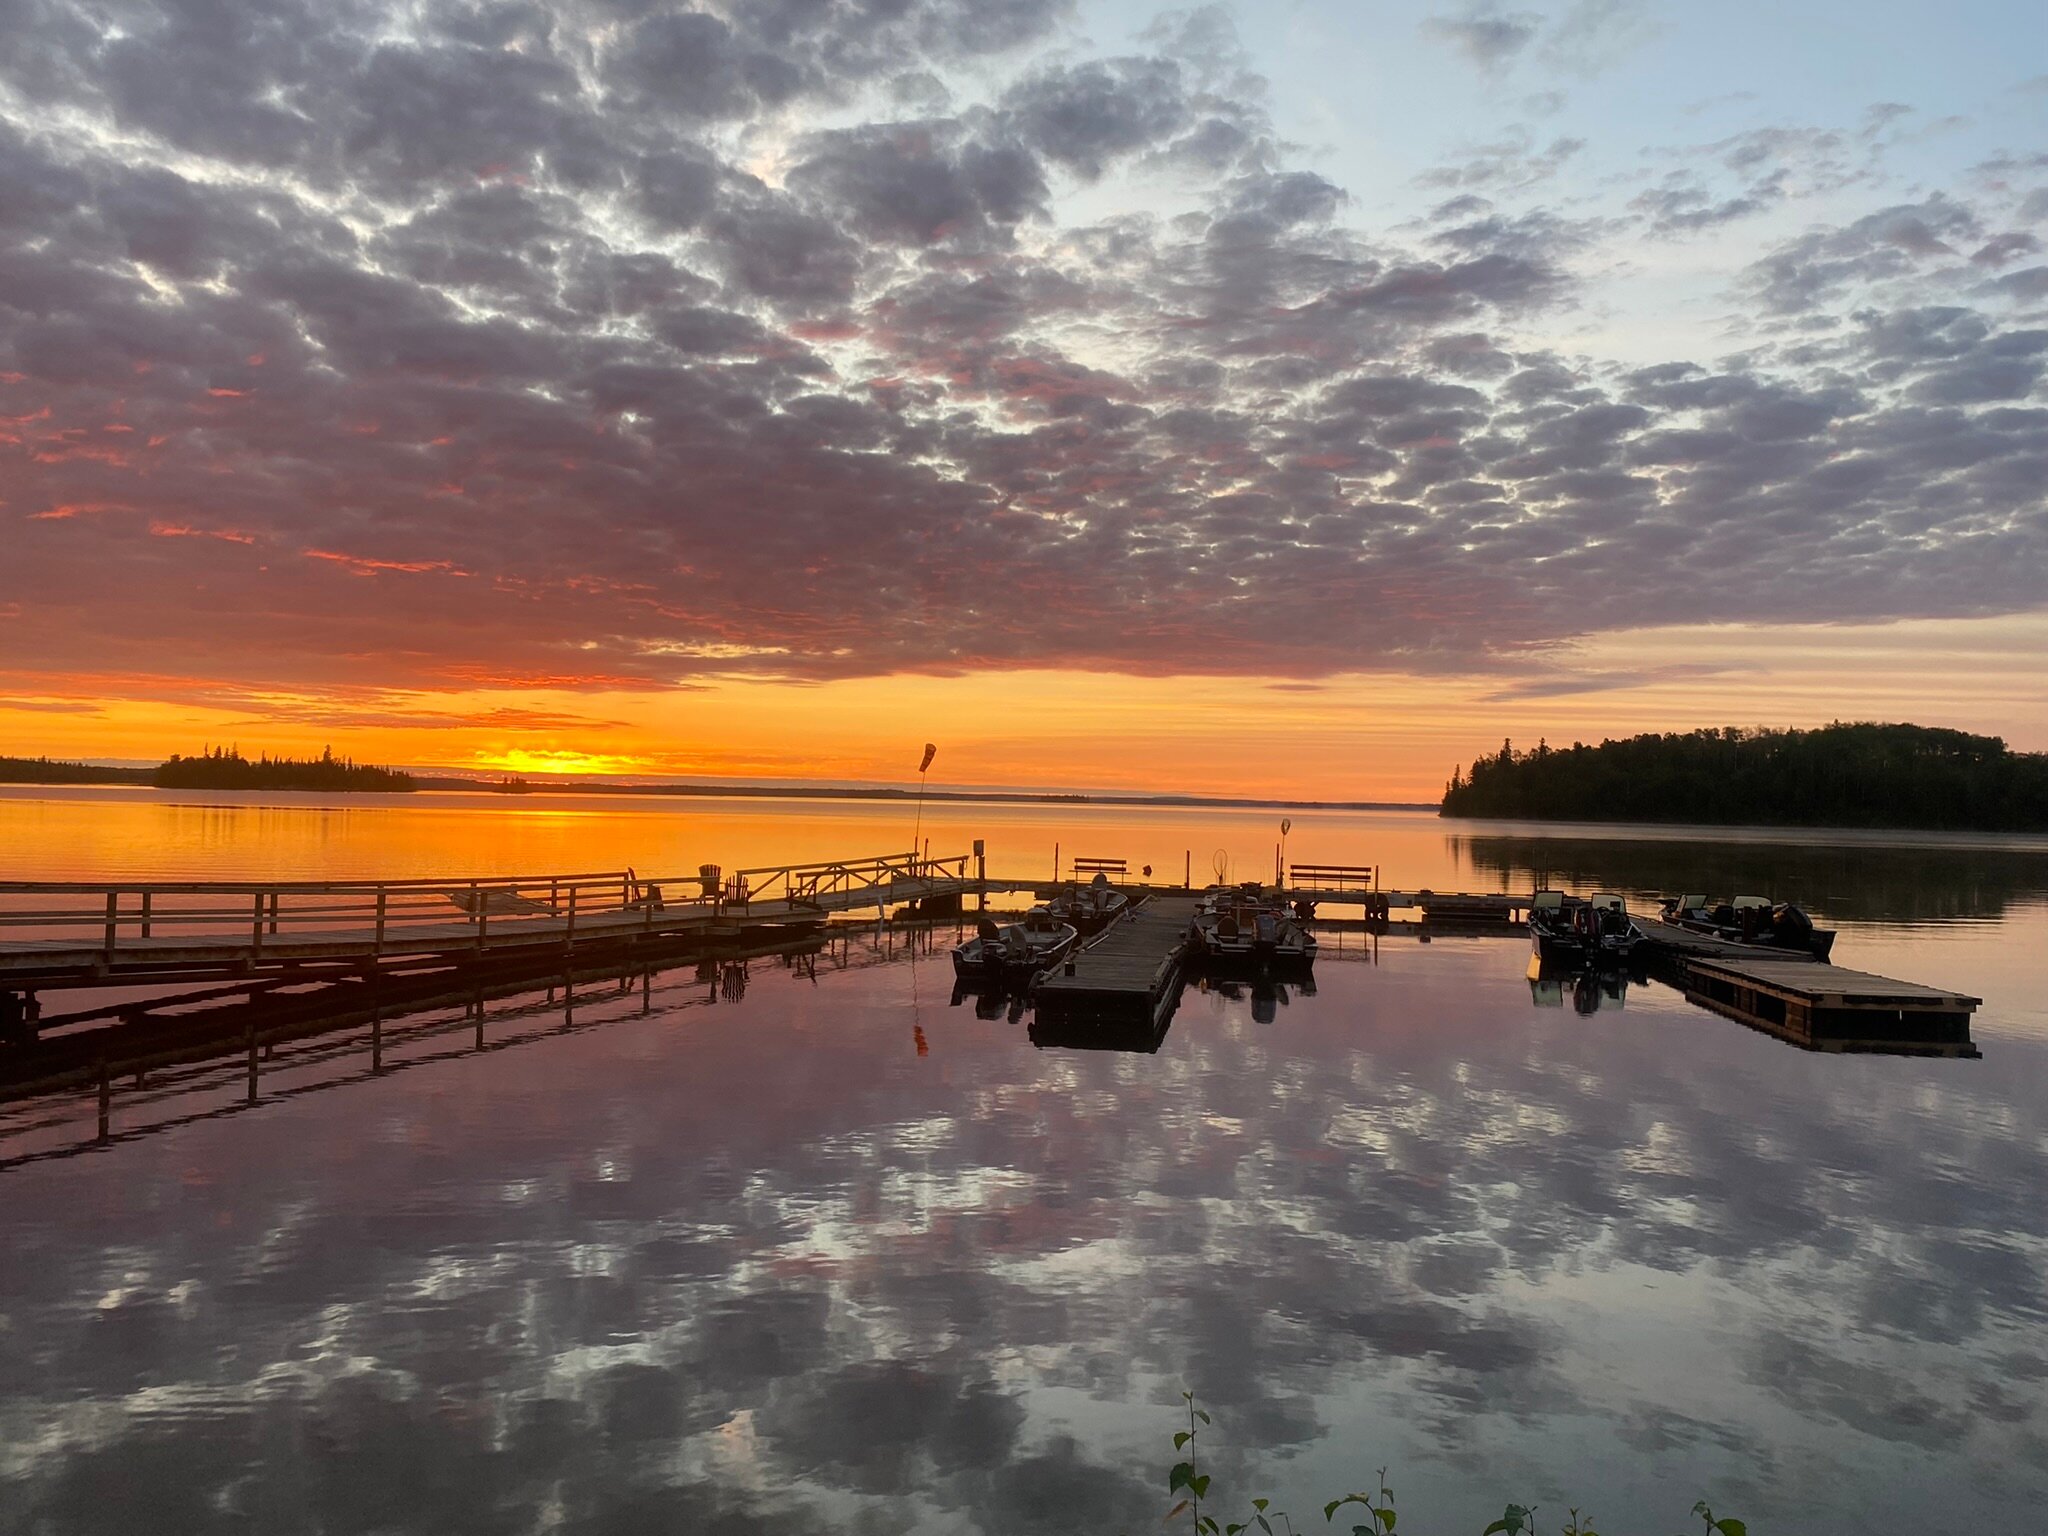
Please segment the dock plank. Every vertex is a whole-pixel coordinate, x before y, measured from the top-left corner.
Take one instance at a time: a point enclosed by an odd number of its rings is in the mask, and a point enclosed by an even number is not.
[[[1088,1014],[1154,1017],[1174,991],[1188,949],[1188,930],[1198,901],[1193,896],[1154,896],[1038,982],[1033,995],[1040,1014],[1056,1017]]]
[[[1806,1049],[1822,1051],[1865,1051],[1975,1057],[1980,1054],[1970,1037],[1970,1020],[1982,1000],[1965,994],[1809,960],[1743,957],[1736,959],[1687,956],[1676,959],[1681,987],[1689,1001]]]

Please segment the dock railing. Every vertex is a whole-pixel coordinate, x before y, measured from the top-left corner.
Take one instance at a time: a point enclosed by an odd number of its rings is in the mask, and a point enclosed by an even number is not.
[[[387,943],[424,929],[466,925],[481,949],[494,928],[537,919],[560,924],[565,942],[574,942],[577,921],[629,911],[652,915],[676,906],[712,906],[696,874],[649,879],[626,871],[368,881],[244,881],[0,882],[0,940],[10,949],[92,949],[110,962],[138,940],[182,939],[205,945],[244,944],[252,959],[260,959],[267,943],[309,934],[359,936],[368,955],[381,955]]]

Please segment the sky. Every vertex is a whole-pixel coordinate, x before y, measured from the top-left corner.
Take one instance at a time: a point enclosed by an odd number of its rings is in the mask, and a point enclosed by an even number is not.
[[[933,783],[1372,799],[1433,798],[1454,766],[1496,746],[1695,727],[1908,718],[2048,745],[2048,11],[2035,4],[1299,3],[1178,8],[1036,0],[780,0],[695,7],[658,1],[0,0],[0,751],[143,761],[217,742],[454,770],[905,781],[935,740]]]

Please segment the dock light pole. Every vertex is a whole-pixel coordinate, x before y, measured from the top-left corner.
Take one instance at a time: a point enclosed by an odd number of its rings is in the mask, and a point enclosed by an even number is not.
[[[924,747],[919,769],[920,785],[913,839],[913,862],[917,861],[921,835],[921,819],[927,772],[936,754],[936,745],[927,741]]]
[[[1285,847],[1286,839],[1291,829],[1291,818],[1282,818],[1280,825],[1281,840],[1279,854],[1279,862],[1276,868],[1276,885],[1285,887]]]

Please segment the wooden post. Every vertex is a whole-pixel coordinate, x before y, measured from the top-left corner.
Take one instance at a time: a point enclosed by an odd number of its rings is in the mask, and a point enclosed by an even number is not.
[[[565,951],[572,950],[575,937],[578,891],[578,885],[572,884],[570,888],[565,936]]]
[[[1052,876],[1053,880],[1056,884],[1059,880],[1060,860],[1060,844],[1056,840]]]
[[[1191,849],[1184,852],[1184,889],[1192,889],[1191,872]]]
[[[264,898],[259,892],[253,899],[252,928],[252,956],[260,956],[262,947],[264,910]]]
[[[111,962],[115,952],[117,941],[118,913],[118,891],[109,891],[106,898],[105,911],[104,946],[107,959]]]
[[[268,907],[269,918],[268,931],[274,937],[278,931],[279,895],[274,892],[269,896]]]
[[[387,919],[387,891],[381,884],[377,891],[375,911],[375,929],[373,954],[380,956],[384,942]]]
[[[141,913],[140,936],[145,939],[151,937],[152,931],[151,917],[152,905],[152,894],[145,890],[141,895]]]

